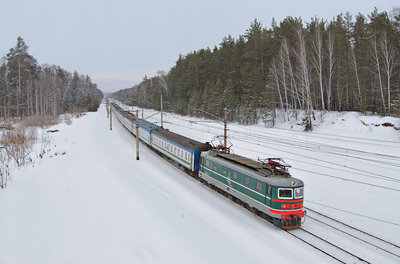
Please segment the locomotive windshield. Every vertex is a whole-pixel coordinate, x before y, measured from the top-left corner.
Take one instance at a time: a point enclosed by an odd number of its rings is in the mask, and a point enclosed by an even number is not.
[[[304,196],[304,188],[302,187],[300,188],[296,188],[295,191],[295,198],[303,198]]]
[[[293,197],[293,190],[288,188],[279,188],[278,191],[278,198],[285,199],[292,199]]]

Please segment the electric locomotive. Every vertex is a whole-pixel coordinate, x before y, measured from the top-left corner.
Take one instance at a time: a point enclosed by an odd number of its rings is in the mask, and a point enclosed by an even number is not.
[[[275,226],[284,229],[289,229],[301,227],[301,218],[304,217],[303,203],[304,191],[304,184],[301,180],[291,177],[287,169],[289,166],[280,159],[267,159],[267,162],[255,161],[238,155],[216,150],[202,152],[199,177],[203,179],[260,211],[266,215],[268,219],[272,221]]]

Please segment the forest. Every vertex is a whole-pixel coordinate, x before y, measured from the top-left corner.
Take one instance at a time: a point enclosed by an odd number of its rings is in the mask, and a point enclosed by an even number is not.
[[[0,60],[0,117],[6,119],[14,117],[18,117],[22,118],[32,116],[57,116],[63,113],[79,111],[97,111],[102,99],[103,94],[91,80],[89,76],[81,75],[76,72],[71,73],[58,66],[45,64],[39,65],[36,59],[28,53],[28,47],[22,37],[18,37],[16,46],[10,49],[9,53]]]
[[[213,48],[202,48],[184,55],[180,54],[176,62],[167,73],[160,70],[156,76],[150,77],[145,76],[139,85],[113,93],[113,97],[131,104],[160,109],[160,93],[164,95],[165,107],[181,114],[192,114],[205,113],[217,117],[223,117],[226,109],[229,113],[228,119],[244,124],[252,124],[261,118],[268,119],[277,109],[281,109],[287,118],[295,117],[300,110],[306,113],[306,122],[311,122],[315,110],[326,111],[349,111],[370,112],[382,115],[400,115],[400,8],[396,7],[390,12],[380,12],[376,9],[366,16],[360,13],[354,16],[348,13],[338,15],[330,21],[314,17],[308,23],[297,17],[287,17],[279,23],[273,20],[271,27],[265,28],[258,20],[254,20],[244,34],[236,38],[230,36],[224,37],[221,43]]]

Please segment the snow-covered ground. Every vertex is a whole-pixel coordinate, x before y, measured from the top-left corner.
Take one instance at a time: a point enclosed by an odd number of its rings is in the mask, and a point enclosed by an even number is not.
[[[243,263],[324,263],[336,263],[332,259],[267,223],[188,176],[140,144],[140,161],[135,160],[135,139],[114,118],[113,131],[109,130],[106,109],[102,105],[98,113],[89,113],[73,121],[72,125],[60,124],[54,127],[60,132],[50,134],[52,141],[44,158],[36,157],[33,165],[13,172],[13,182],[5,189],[0,191],[0,264],[19,263]],[[302,179],[306,185],[305,205],[378,235],[400,245],[400,212],[397,201],[400,196],[399,152],[400,146],[399,132],[390,127],[378,127],[367,124],[382,122],[379,118],[363,117],[350,113],[342,116],[338,113],[324,116],[326,122],[311,133],[300,132],[295,123],[289,131],[288,124],[272,129],[259,125],[248,127],[230,123],[229,132],[235,153],[254,158],[281,157],[293,166],[291,170],[293,176]],[[175,132],[203,141],[210,141],[213,136],[222,134],[222,124],[205,120],[167,114],[164,126]],[[398,119],[389,119],[396,127],[400,127]],[[159,116],[155,115],[149,121],[159,121]],[[144,116],[148,116],[154,111],[146,110]]]

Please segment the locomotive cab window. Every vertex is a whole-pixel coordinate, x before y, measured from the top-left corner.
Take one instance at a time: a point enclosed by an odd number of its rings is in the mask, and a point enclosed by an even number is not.
[[[278,198],[281,199],[292,199],[293,197],[293,190],[289,188],[279,188],[278,191]]]
[[[296,188],[294,194],[294,195],[296,199],[301,198],[305,197],[304,196],[304,187],[300,187],[302,188]]]

